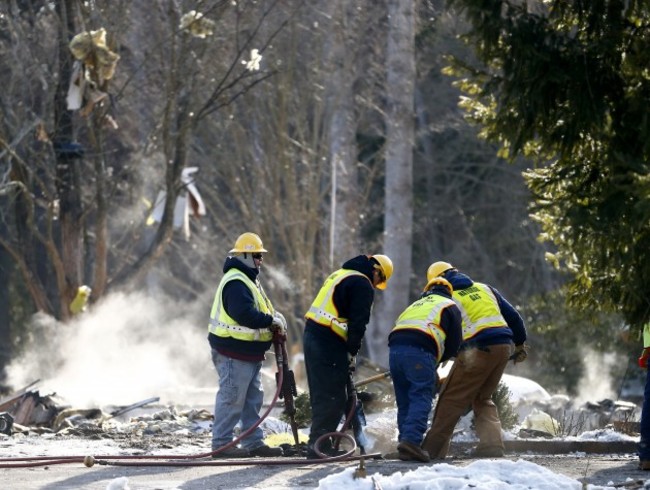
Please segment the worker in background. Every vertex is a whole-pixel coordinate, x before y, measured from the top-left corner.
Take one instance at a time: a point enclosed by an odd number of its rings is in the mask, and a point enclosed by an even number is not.
[[[424,436],[437,387],[437,367],[439,363],[447,360],[456,355],[462,339],[462,321],[460,311],[452,299],[453,288],[445,278],[435,277],[428,281],[420,298],[409,306],[398,318],[388,340],[390,372],[395,392],[397,407],[398,445],[398,458],[405,461],[414,460],[428,463],[429,459],[428,453],[420,447]]]
[[[427,451],[432,459],[446,458],[454,428],[469,407],[473,408],[475,425],[479,442],[473,453],[474,457],[502,457],[504,453],[501,424],[496,406],[491,398],[497,388],[508,361],[512,358],[516,364],[527,358],[526,339],[527,335],[523,320],[515,308],[494,288],[488,285],[476,282],[446,262],[435,262],[428,269],[427,276],[429,280],[440,276],[448,280],[453,286],[453,299],[459,307],[462,317],[463,342],[453,365],[441,389],[431,427],[425,437],[422,448]]]
[[[266,352],[271,346],[274,329],[286,335],[286,321],[280,313],[275,311],[258,278],[263,259],[263,254],[267,252],[259,236],[249,232],[238,237],[223,266],[224,275],[217,289],[210,315],[208,339],[210,343],[213,363],[219,376],[219,389],[216,396],[212,437],[212,452],[232,442],[234,427],[241,422],[241,434],[258,422],[264,394],[261,383],[261,368]],[[254,456],[267,457],[282,456],[283,450],[279,447],[269,447],[263,441],[263,431],[258,427],[242,440],[240,448],[235,445],[212,455],[216,458],[236,458]]]
[[[306,322],[304,334],[304,357],[309,389],[312,418],[307,454],[309,460],[321,457],[315,452],[314,445],[322,435],[335,431],[344,414],[347,400],[347,383],[369,321],[374,298],[374,288],[384,290],[393,272],[392,261],[385,255],[360,255],[347,261],[327,278],[305,316]],[[318,445],[320,452],[327,455],[336,455],[332,442],[328,437]]]
[[[647,370],[640,424],[640,441],[638,447],[639,465],[639,469],[647,471],[650,470],[650,371],[648,368],[648,360],[650,357],[650,321],[644,325],[643,332],[643,342],[644,348],[641,355],[638,360],[639,367]]]

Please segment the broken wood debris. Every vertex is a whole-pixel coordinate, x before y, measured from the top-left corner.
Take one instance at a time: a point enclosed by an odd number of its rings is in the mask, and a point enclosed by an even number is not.
[[[78,409],[62,405],[55,400],[55,394],[47,395],[41,395],[38,389],[30,389],[41,380],[37,380],[0,400],[0,432],[10,435],[13,431],[21,431],[31,428],[55,432],[89,421],[101,422],[124,414],[130,411],[160,401],[159,397],[149,398],[117,409],[110,413],[105,413],[100,408]]]

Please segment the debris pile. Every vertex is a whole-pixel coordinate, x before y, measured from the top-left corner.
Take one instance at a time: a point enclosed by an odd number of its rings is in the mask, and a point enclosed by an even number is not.
[[[173,406],[162,406],[156,396],[127,406],[83,409],[66,406],[54,395],[43,395],[33,387],[38,381],[0,400],[0,439],[40,435],[47,437],[98,439],[109,440],[121,447],[144,452],[192,446],[199,452],[210,446],[213,415],[210,411],[196,408],[181,410]],[[602,451],[602,444],[610,444],[615,431],[627,438],[618,442],[628,451],[638,434],[638,406],[630,402],[606,400],[574,407],[568,397],[556,396],[538,397],[514,396],[519,414],[519,423],[507,443],[509,450],[536,451],[556,453],[562,450]],[[364,391],[358,391],[367,423],[363,424],[363,435],[369,452],[389,452],[397,439],[396,412],[390,376],[371,365],[360,364],[356,382]],[[278,403],[273,413],[280,418],[269,416],[259,425],[272,445],[293,444],[290,425],[281,417],[282,403]],[[459,423],[454,433],[453,444],[455,451],[463,451],[477,440],[470,411]],[[300,424],[300,440],[307,437],[310,418],[306,413],[307,419]],[[601,443],[585,450],[584,444],[592,441],[576,441],[585,436]],[[580,448],[559,446],[564,443],[583,444]]]
[[[211,427],[213,419],[212,413],[204,409],[191,408],[186,410],[180,410],[173,406],[160,406],[158,397],[146,399],[128,406],[116,408],[110,411],[105,411],[99,408],[81,409],[64,405],[53,395],[42,396],[38,390],[31,388],[37,381],[5,398],[0,400],[0,438],[5,437],[19,438],[27,436],[40,435],[47,437],[102,439],[112,440],[121,447],[146,452],[153,452],[160,449],[170,449],[182,446],[196,446],[199,453],[211,445]],[[267,417],[260,426],[267,437],[284,435],[290,431],[289,425],[274,417]]]
[[[31,389],[39,381],[36,381],[0,401],[0,431],[8,435],[19,433],[54,433],[60,435],[86,436],[112,431],[124,431],[124,425],[130,426],[126,430],[148,434],[153,434],[165,430],[171,433],[176,433],[181,430],[191,431],[197,429],[196,425],[201,421],[208,421],[208,428],[213,415],[205,410],[192,409],[179,414],[175,408],[167,408],[152,414],[134,418],[127,424],[119,422],[116,418],[136,409],[148,406],[159,401],[158,397],[147,399],[125,407],[119,407],[109,413],[99,408],[81,409],[67,406],[57,399],[55,394],[43,395],[37,389]]]

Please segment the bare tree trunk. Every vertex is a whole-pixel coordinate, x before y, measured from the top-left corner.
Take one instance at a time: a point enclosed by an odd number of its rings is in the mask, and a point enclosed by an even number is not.
[[[97,211],[94,226],[95,230],[94,237],[94,257],[92,269],[92,285],[93,293],[96,297],[100,297],[104,294],[108,279],[108,244],[109,240],[108,231],[108,202],[106,194],[107,182],[106,161],[105,157],[102,131],[101,126],[105,110],[98,115],[94,114],[90,135],[94,148],[98,149],[94,158],[95,180],[95,199]]]
[[[83,250],[82,246],[80,166],[81,151],[76,147],[72,115],[68,109],[66,101],[67,87],[72,71],[72,56],[67,46],[74,31],[73,4],[72,0],[64,0],[56,4],[58,13],[61,20],[59,40],[59,75],[55,98],[55,114],[56,128],[53,140],[55,149],[57,167],[56,172],[57,191],[60,204],[60,228],[61,258],[63,265],[64,282],[59,278],[60,318],[64,320],[70,316],[69,306],[81,281]]]
[[[331,171],[330,221],[330,268],[335,268],[344,260],[358,253],[359,247],[359,198],[357,157],[355,136],[356,132],[356,125],[354,109],[354,83],[356,76],[356,66],[353,49],[356,30],[355,25],[361,17],[356,10],[356,3],[338,0],[334,1],[326,1],[327,16],[331,24],[327,41],[323,46],[326,58],[325,69],[328,74],[327,99],[327,111],[329,135],[329,159]]]
[[[375,331],[366,336],[371,358],[380,365],[388,366],[387,338],[398,315],[409,302],[413,223],[413,178],[412,174],[414,129],[414,96],[415,74],[414,43],[414,2],[407,0],[388,0],[389,26],[387,53],[387,74],[386,143],[385,160],[386,170],[385,193],[384,244],[383,252],[393,260],[394,272],[388,287],[387,294],[378,294],[372,325]]]
[[[6,379],[5,367],[11,359],[13,352],[11,329],[11,319],[10,310],[11,306],[10,293],[10,281],[6,279],[14,276],[14,266],[8,253],[0,246],[0,275],[5,279],[0,284],[0,338],[4,339],[0,346],[0,386],[4,383]]]

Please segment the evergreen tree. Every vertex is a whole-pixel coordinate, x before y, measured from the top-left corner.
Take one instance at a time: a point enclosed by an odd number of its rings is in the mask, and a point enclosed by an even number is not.
[[[465,39],[473,46],[477,59],[472,61],[453,60],[446,72],[461,77],[457,85],[467,94],[462,103],[470,119],[481,125],[483,137],[500,144],[500,154],[511,160],[524,156],[532,159],[537,166],[525,174],[535,199],[533,214],[543,227],[542,238],[550,240],[557,246],[557,254],[549,255],[549,260],[573,273],[569,291],[569,302],[585,309],[619,311],[630,325],[639,326],[650,319],[650,175],[650,127],[647,108],[650,101],[650,5],[646,2],[626,2],[619,0],[583,2],[577,1],[515,2],[499,0],[450,0],[450,6],[463,10],[472,25]]]

